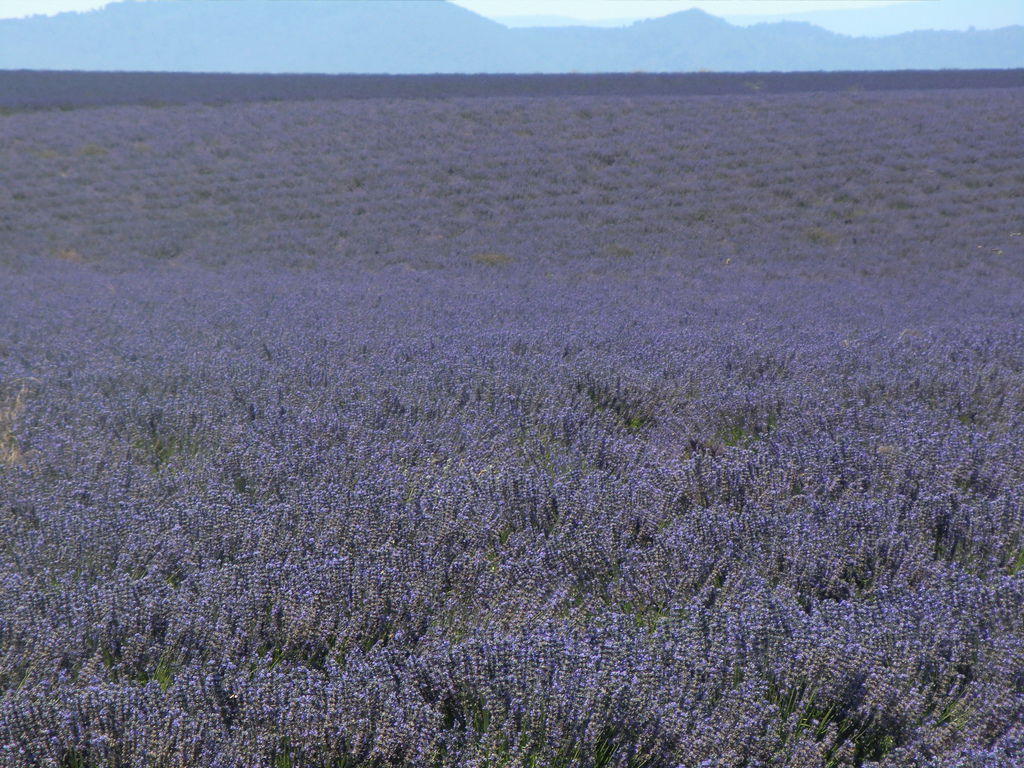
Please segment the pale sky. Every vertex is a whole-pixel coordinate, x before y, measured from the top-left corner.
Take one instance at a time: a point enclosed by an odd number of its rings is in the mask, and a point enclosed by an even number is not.
[[[845,8],[874,7],[916,0],[454,0],[457,4],[484,16],[547,15],[568,16],[583,19],[651,18],[696,7],[718,16],[749,14],[775,14]],[[107,4],[104,0],[0,0],[0,18],[95,9]]]

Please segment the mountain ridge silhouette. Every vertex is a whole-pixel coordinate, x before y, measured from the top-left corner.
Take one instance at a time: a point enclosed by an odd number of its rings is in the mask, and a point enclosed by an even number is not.
[[[351,0],[342,3],[296,0],[287,3],[252,0],[177,3],[160,0],[122,0],[95,11],[0,21],[0,69],[360,74],[501,73],[751,71],[821,71],[903,69],[995,69],[1024,67],[1024,25],[977,31],[914,32],[879,38],[844,37],[804,22],[785,22],[741,27],[696,9],[618,27],[564,27],[511,29],[444,0]]]

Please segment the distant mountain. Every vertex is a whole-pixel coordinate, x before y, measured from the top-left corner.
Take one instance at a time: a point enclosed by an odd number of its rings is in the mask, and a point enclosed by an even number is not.
[[[598,19],[582,19],[575,17],[552,15],[518,15],[514,16],[494,16],[488,17],[510,28],[583,26],[592,27],[618,27],[627,26],[634,22],[636,18]]]
[[[444,0],[348,0],[344,2],[239,0],[229,2],[149,0],[117,2],[97,11],[0,21],[0,69],[367,73],[624,72],[870,70],[889,69],[1024,68],[1024,26],[973,32],[921,32],[871,39],[845,37],[805,23],[790,22],[738,27],[698,10],[686,11],[620,28],[566,27],[509,29]]]
[[[132,2],[116,2],[96,11],[0,21],[0,68],[163,71],[381,73],[415,72],[512,71],[523,62],[519,48],[505,27],[443,0],[353,0],[342,2],[302,0],[161,1]]]
[[[1024,3],[1016,0],[912,0],[897,4],[871,8],[838,9],[785,14],[787,15],[725,16],[726,20],[736,25],[747,26],[757,23],[772,23],[784,20],[806,22],[840,34],[855,36],[886,36],[921,30],[965,31],[971,29],[988,30],[1024,24]]]

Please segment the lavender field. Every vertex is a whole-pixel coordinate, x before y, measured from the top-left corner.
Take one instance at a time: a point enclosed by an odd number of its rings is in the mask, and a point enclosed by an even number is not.
[[[1024,744],[1024,88],[762,94],[744,96],[379,99],[187,106],[114,106],[0,115],[0,765],[9,768],[535,768],[999,767],[1021,765]]]

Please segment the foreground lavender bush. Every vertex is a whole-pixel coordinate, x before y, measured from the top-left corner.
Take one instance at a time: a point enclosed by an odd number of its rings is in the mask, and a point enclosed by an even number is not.
[[[1,765],[88,768],[447,766],[499,767],[1012,766],[1024,752],[1024,231],[1023,92],[1011,90],[625,99],[496,99],[98,109],[0,117],[0,714]]]

